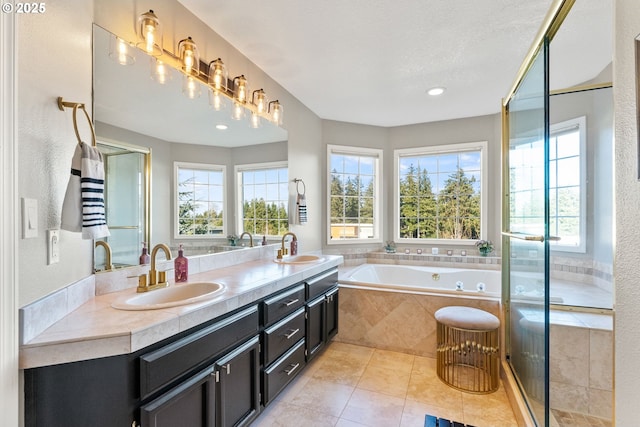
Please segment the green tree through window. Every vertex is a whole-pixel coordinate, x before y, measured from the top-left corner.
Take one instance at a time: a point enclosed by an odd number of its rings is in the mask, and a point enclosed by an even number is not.
[[[224,167],[217,167],[212,165],[182,164],[176,163],[177,194],[177,233],[178,237],[220,235],[224,233]]]
[[[263,164],[259,165],[251,165],[239,166],[237,174],[241,191],[240,199],[241,203],[242,230],[237,232],[247,231],[253,234],[271,236],[281,236],[289,230],[288,209],[288,198],[289,194],[288,181],[288,170],[286,165],[270,164]]]
[[[399,217],[398,222],[399,237],[405,239],[440,239],[473,240],[481,238],[481,149],[456,152],[421,152],[417,150],[407,150],[398,155],[398,209]]]

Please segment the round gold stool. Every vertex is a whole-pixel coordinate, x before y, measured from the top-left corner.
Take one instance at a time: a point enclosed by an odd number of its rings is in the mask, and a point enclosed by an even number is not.
[[[469,307],[455,306],[440,308],[435,314],[437,325],[437,375],[446,384],[459,390],[474,393],[490,393],[496,391],[499,386],[499,332],[500,320],[495,316],[485,311]]]

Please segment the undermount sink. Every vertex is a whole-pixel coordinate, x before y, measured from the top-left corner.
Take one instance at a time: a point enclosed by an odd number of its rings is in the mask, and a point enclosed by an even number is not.
[[[274,261],[278,263],[285,264],[298,264],[318,262],[323,260],[324,258],[319,256],[313,255],[296,255],[294,256],[286,256],[281,259],[275,259]]]
[[[112,307],[121,310],[151,310],[171,307],[190,304],[203,301],[214,297],[224,290],[224,285],[219,283],[211,282],[195,282],[184,284],[174,284],[169,287],[137,294],[112,303]]]

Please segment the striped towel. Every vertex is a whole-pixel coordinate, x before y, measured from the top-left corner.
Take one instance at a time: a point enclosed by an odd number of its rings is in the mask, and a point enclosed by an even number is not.
[[[70,178],[63,203],[61,228],[73,232],[82,232],[82,239],[95,239],[105,237],[110,235],[106,222],[104,198],[104,169],[101,152],[96,148],[83,142],[76,147],[72,161]]]
[[[296,202],[298,214],[298,221],[300,225],[306,224],[308,220],[307,215],[307,211],[306,196],[303,194],[299,194],[298,193]]]

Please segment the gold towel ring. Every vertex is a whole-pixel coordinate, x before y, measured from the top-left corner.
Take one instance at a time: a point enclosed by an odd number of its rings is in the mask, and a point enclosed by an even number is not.
[[[59,109],[64,112],[64,108],[73,108],[73,120],[74,130],[78,140],[79,145],[82,141],[79,132],[77,121],[77,111],[79,108],[82,109],[88,122],[91,131],[92,137],[92,146],[96,147],[96,136],[92,121],[83,103],[76,103],[64,101],[62,97],[58,97],[57,100]]]
[[[295,178],[294,181],[296,184],[296,190],[299,195],[305,195],[306,193],[306,186],[303,180],[298,178]],[[299,184],[302,183],[303,188],[303,192],[301,193],[300,194],[299,188]]]

